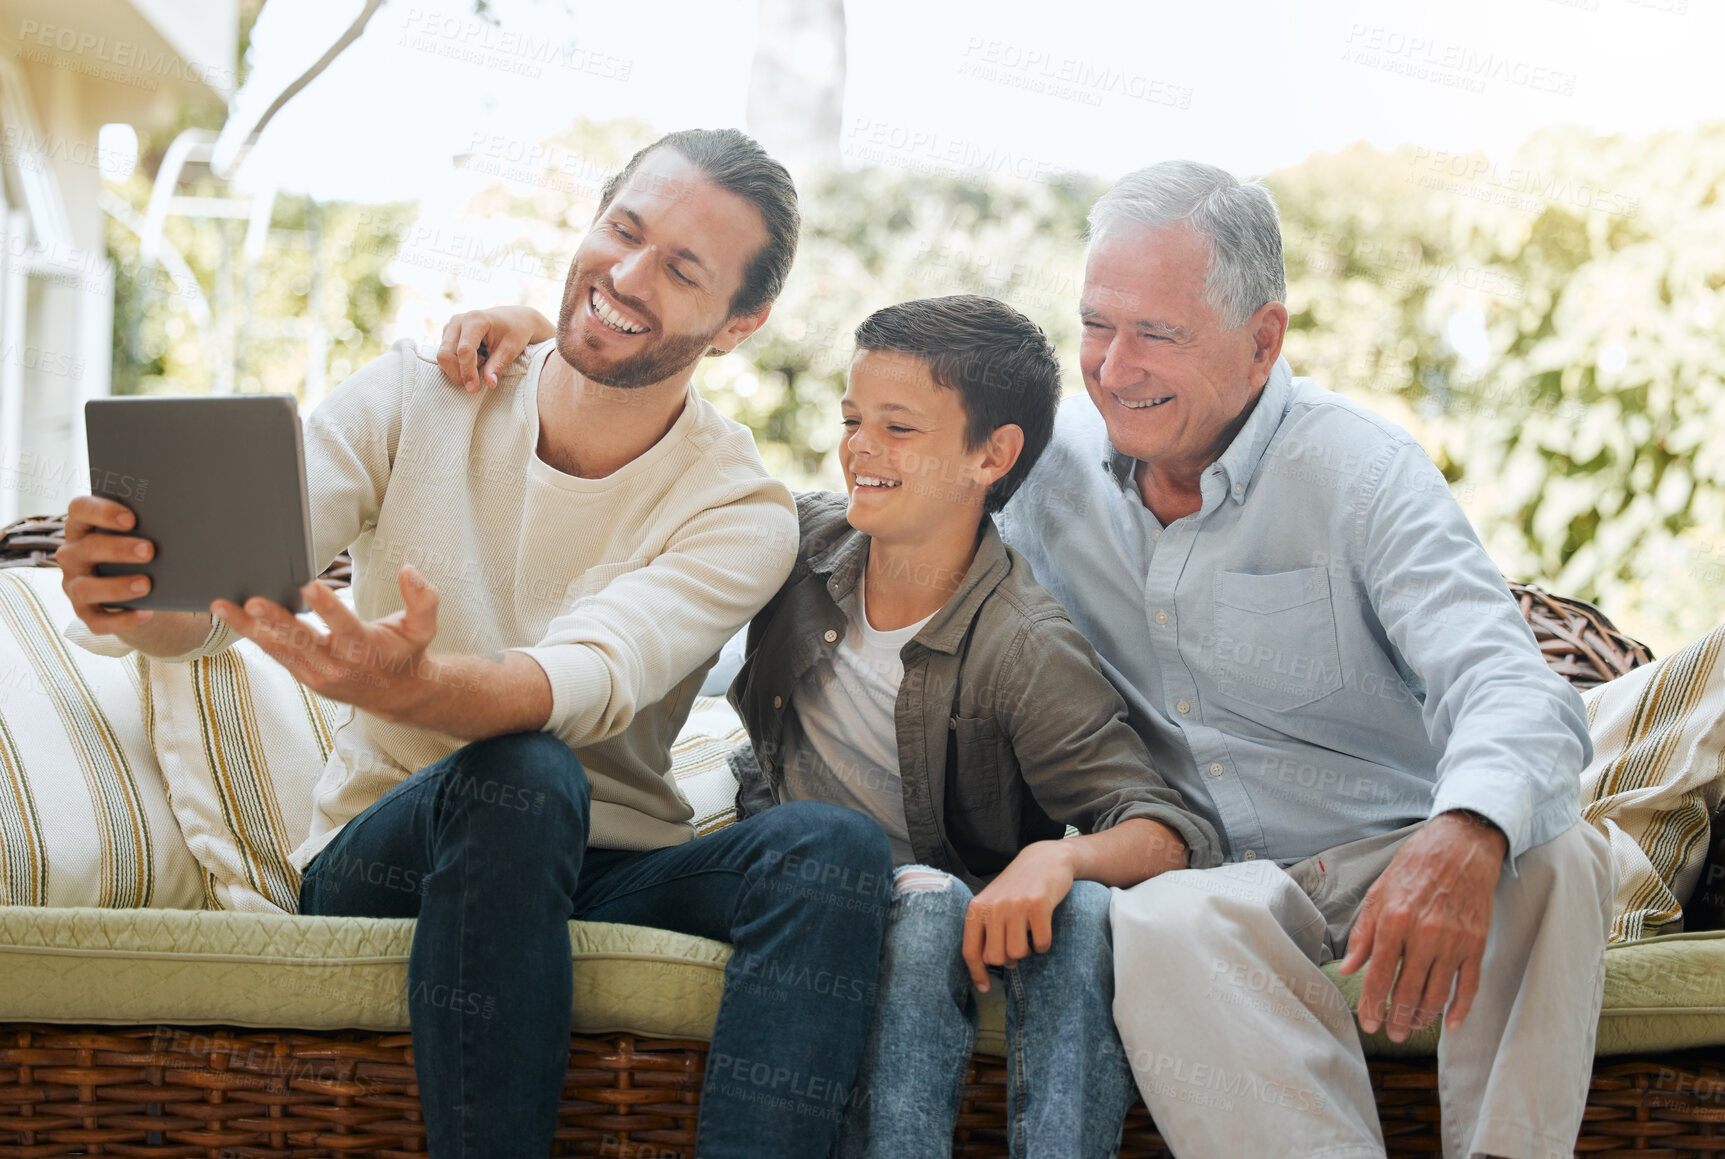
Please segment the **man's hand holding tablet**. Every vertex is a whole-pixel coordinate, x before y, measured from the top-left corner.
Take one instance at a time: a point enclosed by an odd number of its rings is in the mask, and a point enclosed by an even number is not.
[[[97,575],[97,563],[147,563],[154,558],[155,545],[147,539],[127,534],[136,527],[136,515],[120,502],[95,496],[79,496],[70,502],[62,545],[56,552],[56,561],[61,569],[63,587],[79,619],[95,634],[110,634],[151,655],[177,655],[196,649],[211,631],[208,614],[188,612],[165,612],[113,606],[148,594],[152,582],[148,575]]]
[[[447,735],[474,737],[541,728],[550,714],[550,686],[537,662],[517,652],[488,657],[429,654],[437,632],[438,592],[410,565],[397,574],[403,609],[367,624],[315,578],[302,434],[292,399],[285,396],[216,396],[212,397],[95,400],[86,406],[93,490],[108,492],[72,500],[58,560],[75,614],[96,635],[113,635],[153,658],[189,659],[210,639],[213,616],[257,644],[312,690],[388,721],[431,727]],[[504,707],[478,704],[472,694],[482,681],[504,699]],[[295,615],[302,608],[321,616],[327,631]]]
[[[405,610],[365,624],[320,580],[306,584],[300,594],[331,630],[322,632],[275,601],[253,596],[242,606],[226,599],[213,601],[209,612],[165,611],[114,606],[149,594],[152,581],[148,575],[98,575],[96,565],[149,563],[156,549],[150,540],[126,533],[136,528],[136,515],[119,501],[82,495],[69,504],[64,543],[56,552],[65,590],[79,619],[95,634],[112,634],[150,656],[179,656],[196,650],[209,637],[212,615],[257,644],[316,692],[365,709],[386,720],[410,719],[451,677],[425,652],[436,633],[437,590],[413,568],[402,567],[399,577]]]
[[[520,728],[539,728],[548,710],[549,691],[534,660],[511,652],[497,658],[440,658],[427,653],[437,630],[438,591],[416,569],[405,565],[398,574],[404,609],[369,623],[359,619],[327,584],[315,580],[299,589],[308,606],[330,629],[324,632],[274,601],[254,596],[242,605],[226,600],[213,600],[210,612],[159,611],[112,606],[148,593],[150,581],[146,575],[103,576],[96,573],[96,564],[149,562],[155,554],[151,541],[128,533],[137,525],[133,512],[118,501],[83,495],[70,502],[64,543],[55,554],[74,613],[97,635],[112,635],[153,657],[178,657],[196,651],[210,635],[212,615],[262,648],[314,691],[392,722],[427,724],[453,736],[484,732],[487,724],[463,709],[463,696],[473,691],[482,677],[519,683]]]

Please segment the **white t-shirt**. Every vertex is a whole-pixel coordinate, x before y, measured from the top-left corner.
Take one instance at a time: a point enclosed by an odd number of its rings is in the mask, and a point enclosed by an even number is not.
[[[847,631],[831,656],[814,664],[791,694],[797,728],[788,730],[784,782],[786,799],[826,801],[855,809],[874,819],[890,838],[896,866],[915,861],[909,842],[900,777],[896,724],[896,703],[904,672],[900,651],[933,616],[899,629],[880,632],[869,625],[866,613],[866,567],[853,594],[841,604],[847,618]]]

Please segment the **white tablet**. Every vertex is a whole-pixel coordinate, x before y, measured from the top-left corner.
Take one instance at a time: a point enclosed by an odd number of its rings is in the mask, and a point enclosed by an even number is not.
[[[253,596],[264,596],[296,612],[305,609],[298,590],[312,578],[312,546],[301,428],[295,399],[289,394],[182,397],[127,397],[89,400],[85,412],[92,494],[120,502],[136,513],[137,525],[129,533],[154,542],[155,557],[141,564],[98,564],[100,575],[149,574],[152,591],[119,607],[206,612],[219,597],[239,603]]]

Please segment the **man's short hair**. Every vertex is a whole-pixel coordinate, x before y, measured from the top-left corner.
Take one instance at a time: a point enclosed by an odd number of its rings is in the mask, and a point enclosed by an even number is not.
[[[858,352],[894,352],[919,358],[937,385],[958,391],[966,416],[966,449],[980,447],[1001,425],[1016,424],[1024,433],[1024,447],[1012,469],[988,488],[984,511],[997,512],[1022,483],[1051,439],[1060,392],[1060,372],[1057,357],[1043,331],[1032,321],[998,299],[975,295],[955,295],[910,301],[882,308],[865,319],[854,332]]]
[[[735,129],[708,130],[696,129],[671,132],[636,152],[622,170],[610,178],[602,188],[598,206],[601,214],[647,156],[661,147],[673,148],[714,184],[752,203],[761,214],[768,240],[750,262],[728,308],[730,318],[753,314],[773,302],[782,290],[794,258],[800,229],[800,215],[796,191],[789,172],[752,138]]]
[[[1265,303],[1286,301],[1286,278],[1279,216],[1271,192],[1258,182],[1243,183],[1219,167],[1187,160],[1169,160],[1128,174],[1095,203],[1089,215],[1092,242],[1111,222],[1126,221],[1157,229],[1185,223],[1210,248],[1210,263],[1205,278],[1206,299],[1225,328],[1238,327]]]

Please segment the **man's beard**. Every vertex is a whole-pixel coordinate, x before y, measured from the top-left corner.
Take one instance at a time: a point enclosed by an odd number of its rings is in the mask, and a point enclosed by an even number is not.
[[[590,288],[583,289],[578,299],[565,301],[557,332],[557,350],[566,362],[587,380],[612,388],[631,389],[652,385],[688,369],[704,355],[721,326],[708,333],[659,334],[656,328],[654,337],[641,352],[620,360],[605,360],[590,346],[570,334],[572,316],[586,301]]]

